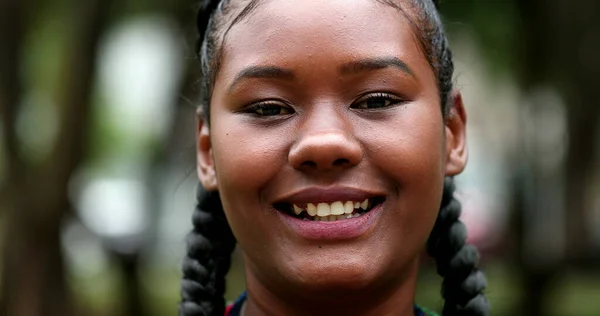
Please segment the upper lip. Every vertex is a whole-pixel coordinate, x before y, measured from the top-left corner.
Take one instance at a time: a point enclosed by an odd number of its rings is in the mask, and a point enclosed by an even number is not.
[[[274,204],[285,203],[295,204],[316,203],[330,203],[338,201],[354,201],[361,202],[369,198],[385,196],[385,194],[378,191],[360,189],[349,187],[338,186],[336,187],[329,187],[325,188],[319,187],[310,187],[289,193],[277,199]]]

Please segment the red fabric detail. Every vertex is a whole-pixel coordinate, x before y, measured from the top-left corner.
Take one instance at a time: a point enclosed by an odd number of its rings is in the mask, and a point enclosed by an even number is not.
[[[226,307],[224,316],[229,316],[234,306],[234,303],[231,304],[227,306]]]

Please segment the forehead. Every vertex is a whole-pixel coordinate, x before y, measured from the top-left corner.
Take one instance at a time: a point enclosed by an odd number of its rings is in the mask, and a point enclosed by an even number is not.
[[[275,64],[297,69],[298,64],[308,67],[313,66],[322,67],[324,61],[333,65],[337,61],[344,62],[367,57],[382,56],[394,56],[415,67],[428,67],[409,22],[399,10],[374,0],[301,0],[265,0],[246,17],[232,27],[224,40],[221,71],[228,72],[250,65],[265,64]]]

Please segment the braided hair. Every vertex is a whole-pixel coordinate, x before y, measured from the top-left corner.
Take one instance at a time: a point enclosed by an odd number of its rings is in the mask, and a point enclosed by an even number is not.
[[[483,293],[487,283],[484,274],[477,267],[479,260],[479,255],[477,250],[474,246],[466,244],[467,231],[465,225],[459,219],[461,212],[461,205],[454,196],[455,187],[452,177],[445,180],[440,210],[433,229],[427,242],[427,251],[435,260],[438,274],[444,278],[442,285],[442,295],[445,301],[442,314],[443,316],[463,315],[476,316],[489,314],[489,303]]]
[[[182,299],[179,310],[180,316],[222,316],[224,312],[225,277],[230,267],[230,258],[236,242],[225,217],[218,192],[206,192],[199,186],[197,193],[197,206],[193,215],[194,228],[187,238],[188,248],[183,264]],[[452,178],[447,178],[444,182],[443,194],[439,213],[427,243],[427,252],[435,260],[438,274],[442,277],[443,316],[484,316],[489,314],[489,303],[483,292],[486,286],[485,275],[478,269],[479,255],[475,247],[466,244],[467,228],[460,220],[461,206],[454,196],[455,186]],[[199,35],[198,48],[202,71],[202,112],[207,123],[210,124],[210,109],[209,102],[216,73],[219,66],[222,40],[229,29],[258,5],[258,0],[202,0],[197,21]],[[376,0],[395,7],[405,15],[415,30],[423,51],[435,74],[437,80],[442,111],[446,119],[453,104],[450,95],[453,88],[452,78],[454,70],[452,55],[438,11],[439,0],[409,0],[410,8],[416,17],[406,14],[404,9],[393,0]]]
[[[224,215],[222,204],[217,192],[207,192],[199,186],[197,190],[197,205],[192,216],[192,220],[194,228],[187,238],[187,253],[183,261],[183,278],[181,286],[182,300],[179,309],[180,316],[202,316],[223,315],[225,306],[224,296],[225,288],[225,277],[230,268],[231,254],[235,247],[236,241]]]

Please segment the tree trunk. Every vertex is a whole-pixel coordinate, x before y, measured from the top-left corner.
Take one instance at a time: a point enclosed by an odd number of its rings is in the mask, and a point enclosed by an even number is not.
[[[0,118],[2,121],[2,137],[3,137],[5,161],[8,182],[18,177],[22,170],[21,161],[16,134],[16,122],[18,106],[21,100],[23,87],[22,79],[20,73],[20,63],[25,30],[25,10],[26,0],[21,1],[17,0],[0,0]],[[5,191],[0,196],[7,198],[7,192]],[[3,190],[7,190],[6,186]]]
[[[563,258],[552,265],[538,267],[530,265],[526,259],[521,260],[525,289],[520,312],[529,315],[543,315],[545,305],[548,301],[553,279],[567,264],[580,262],[585,259],[591,251],[591,241],[588,223],[591,223],[590,211],[592,192],[590,191],[594,162],[599,160],[595,155],[595,138],[600,121],[600,108],[597,104],[596,81],[600,68],[600,59],[596,53],[600,48],[600,2],[593,0],[570,1],[566,0],[520,0],[522,26],[521,31],[522,54],[521,77],[523,81],[522,86],[526,92],[544,86],[555,88],[561,95],[565,104],[567,129],[567,149],[562,177],[565,201],[564,205],[559,205],[563,210],[562,220],[565,234],[565,252]],[[544,178],[544,174],[532,168],[526,176],[535,179]],[[532,189],[532,199],[543,202],[546,196],[540,195],[537,187]],[[543,205],[543,203],[533,203],[533,205]],[[551,244],[546,247],[558,247]],[[521,244],[521,252],[525,250]]]
[[[75,314],[67,284],[60,239],[61,224],[72,210],[67,196],[70,177],[85,156],[85,138],[89,114],[97,44],[106,20],[107,2],[98,0],[76,1],[71,16],[75,19],[69,29],[75,32],[70,39],[61,79],[61,90],[57,92],[60,126],[57,142],[49,158],[41,164],[25,166],[25,161],[18,155],[14,126],[8,124],[9,133],[3,137],[10,137],[7,145],[15,147],[15,153],[9,155],[16,161],[9,161],[10,175],[5,191],[7,197],[5,207],[7,226],[3,251],[1,315],[14,316],[35,316],[46,315],[67,316]],[[10,23],[9,28],[2,28],[8,34],[15,33],[20,34],[21,41],[12,41],[6,48],[15,51],[11,67],[20,67],[19,52],[24,34],[19,27],[20,23]],[[22,19],[23,2],[7,0],[13,9],[9,11],[2,8],[1,12],[11,19]],[[3,118],[10,123],[14,122],[12,115],[17,112],[18,101],[14,99],[3,105]],[[3,88],[12,91],[11,80],[18,82],[18,71],[2,83]],[[13,165],[22,167],[13,170]]]
[[[64,268],[60,245],[60,227],[54,223],[49,223],[43,227],[32,225],[19,215],[13,215],[7,233],[10,239],[5,247],[4,256],[3,296],[1,314],[9,316],[72,315],[72,304],[64,276]],[[14,205],[18,207],[29,207],[25,205]]]

